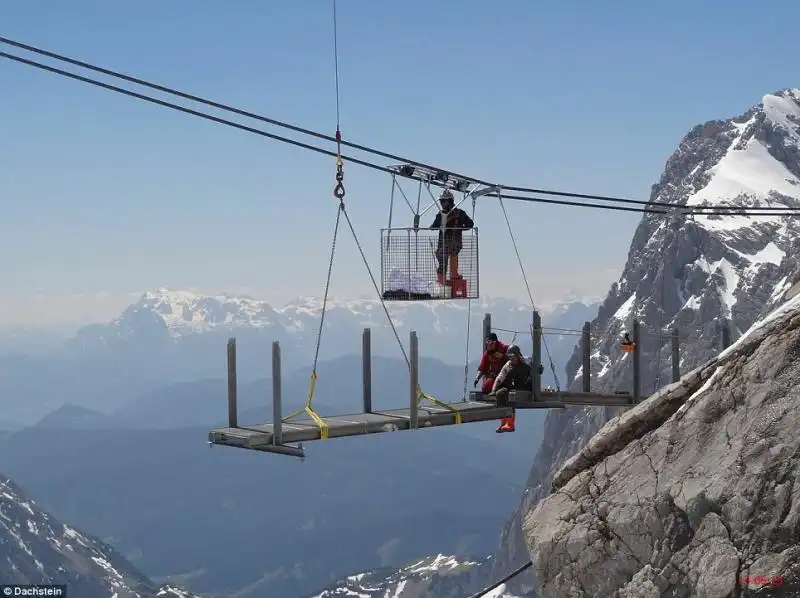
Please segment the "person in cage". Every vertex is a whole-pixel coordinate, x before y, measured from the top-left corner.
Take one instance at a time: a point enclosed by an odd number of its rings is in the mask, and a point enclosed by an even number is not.
[[[474,222],[464,210],[454,207],[454,197],[450,189],[444,189],[439,199],[441,210],[436,216],[429,229],[440,229],[436,251],[436,258],[438,263],[437,275],[439,283],[444,284],[447,278],[448,264],[450,267],[450,279],[462,278],[458,273],[457,265],[458,255],[462,248],[462,231],[474,228]]]
[[[510,345],[507,350],[508,361],[503,366],[495,379],[491,392],[496,396],[497,405],[504,406],[509,404],[509,390],[533,391],[532,367],[529,361],[525,358],[517,345]],[[501,424],[495,432],[502,433],[515,431],[515,413],[513,409],[511,417],[502,419]]]
[[[495,379],[506,362],[508,345],[498,340],[496,333],[491,332],[487,337],[484,351],[477,369],[476,377],[472,386],[477,387],[478,382],[483,378],[481,390],[485,395],[491,392]]]

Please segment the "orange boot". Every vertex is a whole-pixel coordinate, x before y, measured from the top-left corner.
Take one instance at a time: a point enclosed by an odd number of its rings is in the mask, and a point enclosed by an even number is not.
[[[515,412],[512,412],[512,416],[508,418],[502,418],[500,427],[495,431],[498,433],[511,432],[515,432]]]

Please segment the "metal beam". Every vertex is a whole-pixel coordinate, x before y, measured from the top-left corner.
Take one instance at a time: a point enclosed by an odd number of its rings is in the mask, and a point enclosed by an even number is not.
[[[474,190],[467,195],[472,196],[470,197],[475,198],[492,193],[500,194],[502,189],[498,186],[488,186]]]
[[[237,389],[236,352],[236,338],[229,338],[227,346],[227,372],[228,394],[228,417],[229,427],[234,428],[238,426]]]
[[[640,327],[638,319],[633,319],[633,338],[634,348],[632,356],[633,360],[632,368],[633,372],[633,390],[632,388],[633,403],[638,404],[641,399],[641,379],[640,360],[641,350]]]
[[[413,429],[418,427],[418,407],[419,385],[418,340],[416,332],[412,330],[410,333],[409,358],[410,364],[410,398],[409,409],[410,427]]]
[[[491,331],[491,313],[485,313],[483,321],[483,325],[482,332],[483,330],[482,339],[481,354],[483,351],[483,347],[484,347],[489,334]]]
[[[255,450],[296,457],[304,460],[306,456],[302,446],[280,445],[262,445],[264,446],[252,447]]]
[[[273,406],[273,445],[279,445],[282,443],[282,401],[281,358],[281,354],[279,342],[275,341],[272,344],[272,384]]]
[[[674,327],[671,332],[671,351],[672,373],[672,382],[677,382],[680,378],[680,349],[678,329]]]
[[[533,392],[535,400],[539,400],[541,392],[541,373],[542,369],[541,348],[542,331],[541,326],[541,318],[538,312],[534,310],[532,325],[533,338],[532,357],[531,356]]]
[[[591,380],[591,323],[587,320],[583,326],[581,343],[582,355],[582,388],[583,392],[590,392]]]
[[[532,391],[521,391],[517,390],[509,392],[509,399],[514,408],[521,409],[564,408],[571,405],[592,406],[598,407],[603,406],[629,406],[632,402],[632,397],[630,393],[621,392],[613,393],[561,391],[542,390],[539,400],[534,399]],[[495,397],[475,391],[470,393],[470,400],[490,404],[495,404]]]
[[[369,328],[364,328],[362,335],[362,367],[363,389],[363,409],[365,413],[372,413],[372,396],[371,392],[372,388],[371,365],[371,332]]]

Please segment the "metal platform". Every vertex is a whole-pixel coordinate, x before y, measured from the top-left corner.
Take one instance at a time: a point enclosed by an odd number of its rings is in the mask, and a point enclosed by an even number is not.
[[[590,339],[588,322],[582,339],[583,371],[581,392],[555,391],[541,387],[541,343],[542,329],[539,314],[533,311],[532,338],[533,392],[513,391],[509,393],[509,405],[497,406],[495,397],[478,392],[470,392],[468,401],[446,402],[421,394],[419,383],[419,351],[417,333],[411,330],[409,341],[409,379],[407,408],[376,411],[372,408],[371,338],[369,329],[364,330],[362,338],[363,382],[363,413],[357,413],[322,417],[313,411],[287,417],[282,414],[281,381],[281,355],[279,343],[272,344],[272,387],[273,416],[271,424],[239,425],[237,403],[236,346],[234,338],[228,340],[228,426],[210,430],[208,436],[209,444],[229,446],[305,458],[302,442],[362,435],[499,420],[512,415],[515,409],[562,409],[568,406],[623,407],[635,405],[640,401],[639,329],[637,320],[633,322],[634,343],[632,392],[602,393],[591,392],[589,386]],[[486,314],[481,347],[491,328],[490,314]],[[431,406],[423,405],[423,399],[427,399]]]
[[[349,414],[323,418],[328,430],[328,438],[336,438],[412,429],[412,410],[407,408],[368,413]],[[512,407],[500,407],[482,402],[460,402],[441,407],[437,406],[425,407],[418,407],[416,416],[417,420],[415,428],[423,428],[456,425],[456,411],[461,417],[462,423],[468,423],[498,420],[512,415]],[[209,440],[216,444],[274,452],[274,424],[264,424],[243,427],[214,429],[209,434]],[[306,442],[321,439],[321,432],[319,427],[309,416],[288,422],[282,422],[280,435],[282,443]]]

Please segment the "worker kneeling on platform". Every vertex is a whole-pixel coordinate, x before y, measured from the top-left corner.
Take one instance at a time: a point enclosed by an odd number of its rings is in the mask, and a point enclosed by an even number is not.
[[[531,364],[524,357],[518,345],[510,345],[507,351],[508,361],[503,365],[494,382],[492,392],[496,398],[498,406],[505,406],[509,404],[509,390],[528,391],[533,391],[532,370]],[[500,427],[495,431],[499,433],[515,431],[515,412],[513,408],[511,417],[502,419]]]
[[[465,211],[454,207],[454,197],[450,189],[444,189],[439,199],[441,210],[436,216],[429,229],[440,229],[437,242],[436,257],[438,263],[437,272],[439,284],[446,284],[448,265],[450,265],[450,280],[462,278],[458,273],[458,257],[463,245],[462,230],[472,229],[474,225],[473,221]]]
[[[499,341],[497,335],[493,332],[488,334],[486,339],[485,348],[478,366],[476,377],[472,386],[476,387],[479,381],[483,378],[481,390],[482,394],[489,394],[492,390],[495,379],[507,361],[507,355],[508,345]]]

